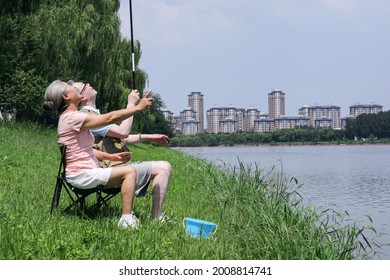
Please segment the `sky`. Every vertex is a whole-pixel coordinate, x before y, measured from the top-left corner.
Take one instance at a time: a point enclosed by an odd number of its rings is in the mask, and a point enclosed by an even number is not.
[[[383,106],[384,111],[390,110],[390,1],[384,0],[132,0],[133,24],[133,37],[141,43],[142,56],[139,65],[149,76],[149,88],[160,95],[168,110],[177,115],[188,106],[188,95],[194,91],[203,93],[205,111],[215,105],[224,107],[230,105],[248,110],[252,105],[263,113],[268,113],[268,93],[280,88],[285,94],[286,116],[297,116],[299,108],[305,105],[336,105],[341,107],[341,117],[348,116],[350,105],[375,103]],[[122,0],[119,12],[122,36],[130,39],[130,23],[129,0]]]

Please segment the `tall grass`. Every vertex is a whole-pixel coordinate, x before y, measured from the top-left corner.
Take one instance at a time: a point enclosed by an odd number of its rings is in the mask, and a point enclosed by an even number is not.
[[[353,259],[370,258],[375,253],[373,241],[361,238],[370,226],[360,228],[354,224],[346,225],[337,220],[338,215],[329,211],[319,212],[312,208],[302,206],[297,195],[299,187],[294,180],[262,172],[261,168],[241,165],[240,170],[223,171],[212,164],[163,147],[141,144],[130,147],[134,160],[147,161],[165,159],[173,165],[173,174],[164,209],[171,219],[163,224],[150,222],[151,195],[136,199],[134,209],[141,222],[140,230],[123,230],[116,228],[120,212],[120,196],[116,197],[109,202],[109,206],[91,214],[87,207],[88,216],[80,216],[75,211],[67,213],[61,211],[70,201],[63,191],[59,209],[50,214],[50,207],[60,158],[55,128],[42,128],[33,124],[12,124],[0,122],[0,259],[136,259],[147,260],[200,259],[204,260],[223,259]],[[182,223],[184,217],[193,217],[218,223],[218,230],[213,238],[197,239],[186,236]]]

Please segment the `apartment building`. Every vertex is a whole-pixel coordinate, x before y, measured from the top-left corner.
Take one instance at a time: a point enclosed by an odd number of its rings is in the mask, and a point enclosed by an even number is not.
[[[184,134],[188,134],[193,135],[201,131],[199,131],[200,122],[193,119],[191,120],[187,120],[182,122],[182,133]]]
[[[219,124],[219,132],[226,133],[234,133],[239,131],[238,126],[238,121],[232,118],[225,118],[225,119],[220,121]]]
[[[268,112],[269,118],[278,118],[285,115],[285,93],[278,89],[274,89],[271,93],[268,94]]]
[[[254,120],[254,131],[259,133],[263,133],[272,131],[276,130],[274,128],[274,119],[265,118],[262,118]]]
[[[242,130],[244,131],[251,132],[255,131],[255,120],[260,119],[262,116],[260,111],[253,106],[250,107],[250,108],[245,111],[244,110],[243,128]]]
[[[195,120],[199,122],[199,126],[198,129],[199,133],[204,131],[204,105],[203,94],[200,93],[202,92],[190,92],[192,93],[188,95],[188,107],[190,107],[196,113],[195,116]]]
[[[295,116],[289,117],[283,116],[285,117],[275,118],[274,119],[268,118],[263,118],[257,119],[254,121],[255,129],[254,131],[259,133],[270,132],[281,129],[289,129],[296,128],[307,127],[310,121],[310,119],[306,117],[302,116]]]
[[[197,112],[192,109],[191,107],[187,107],[182,111],[180,113],[179,121],[175,123],[177,126],[179,131],[185,134],[194,134],[201,131],[199,129],[200,121],[196,120]],[[195,125],[199,127],[194,128]]]
[[[322,118],[315,119],[315,124],[314,126],[318,128],[332,128],[333,123],[333,119],[325,117],[320,117]]]
[[[231,133],[235,132],[242,131],[244,127],[243,120],[244,122],[244,109],[234,107],[234,106],[230,105],[226,107],[222,107],[214,105],[213,107],[206,111],[207,123],[207,131],[210,133],[228,132]]]
[[[173,128],[175,127],[174,113],[169,110],[165,108],[162,108],[161,111],[165,119],[170,123]]]
[[[310,121],[311,120],[307,117],[301,116],[293,116],[289,117],[282,117],[273,119],[274,123],[273,128],[273,130],[286,129],[299,128],[303,127],[307,127]]]
[[[363,104],[357,103],[354,105],[350,106],[350,116],[355,117],[356,117],[361,114],[376,114],[382,111],[383,111],[383,106],[374,103],[370,104]]]
[[[330,119],[331,123],[330,127],[334,129],[341,129],[341,107],[334,105],[329,105],[321,106],[319,105],[309,106],[306,105],[298,110],[298,115],[306,117],[310,119],[309,126],[318,127],[324,127],[326,122],[325,119]]]
[[[173,123],[174,133],[182,133],[182,123],[180,119],[180,116],[174,116],[173,119]]]

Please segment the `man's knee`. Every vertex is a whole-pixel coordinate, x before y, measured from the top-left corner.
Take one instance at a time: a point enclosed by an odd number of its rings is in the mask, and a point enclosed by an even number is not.
[[[172,172],[172,167],[169,162],[163,161],[157,161],[152,163],[152,175],[153,177],[159,175],[157,176],[161,176],[170,177]]]
[[[164,172],[168,174],[170,176],[172,172],[172,167],[170,163],[166,161],[163,161],[163,168]]]
[[[136,178],[136,169],[134,167],[130,166],[126,166],[126,175],[124,176],[131,178]]]

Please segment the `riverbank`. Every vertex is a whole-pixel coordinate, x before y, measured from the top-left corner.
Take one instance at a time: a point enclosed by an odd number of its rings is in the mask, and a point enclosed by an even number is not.
[[[259,133],[253,132],[223,133],[198,133],[193,135],[183,134],[177,134],[169,140],[172,147],[218,146],[253,145],[298,145],[307,144],[311,145],[332,144],[344,144],[385,143],[390,143],[390,138],[385,134],[378,132],[379,137],[373,136],[377,134],[370,134],[369,137],[355,137],[351,138],[351,134],[344,130],[336,130],[329,128],[316,129],[310,128],[303,128],[299,129],[280,129],[270,132]],[[356,136],[361,134],[352,134]]]
[[[197,146],[171,146],[170,148],[178,149],[181,148],[196,148],[209,147],[207,148],[217,147],[221,148],[225,147],[229,148],[230,147],[263,147],[282,146],[280,147],[287,146],[362,146],[383,145],[390,145],[390,142],[380,143],[354,143],[340,144],[328,142],[324,142],[326,143],[281,143],[259,144],[236,144],[229,146],[231,145],[211,146],[201,146],[203,145]]]
[[[370,252],[365,253],[361,245],[369,249],[366,244],[361,244],[356,240],[369,228],[359,228],[353,225],[340,226],[335,215],[328,213],[317,213],[314,209],[301,206],[293,190],[298,188],[293,180],[272,177],[257,170],[243,170],[239,173],[223,172],[209,163],[167,148],[141,144],[130,147],[134,160],[146,161],[164,159],[173,165],[173,175],[164,210],[171,219],[165,224],[151,223],[149,219],[151,195],[135,200],[135,210],[142,224],[138,231],[118,230],[117,225],[120,209],[120,196],[109,202],[109,207],[101,210],[91,219],[79,216],[73,212],[66,214],[57,210],[50,216],[50,207],[59,161],[59,153],[56,141],[56,131],[29,124],[0,124],[0,259],[106,259],[176,260],[251,259],[302,259],[351,259],[370,258]],[[184,217],[191,217],[218,223],[218,231],[213,238],[199,240],[186,236],[182,224]],[[69,200],[63,192],[60,207]]]
[[[254,147],[261,146],[266,146],[264,147],[273,146],[353,146],[376,145],[390,145],[390,140],[388,139],[381,139],[383,140],[378,140],[373,142],[367,141],[355,141],[337,142],[333,141],[325,142],[280,142],[262,143],[258,143],[254,144],[254,143],[239,144],[225,145],[219,145],[214,147],[227,147],[254,146]],[[171,148],[190,147],[212,147],[214,146],[195,146],[189,145],[191,146],[171,146]]]

